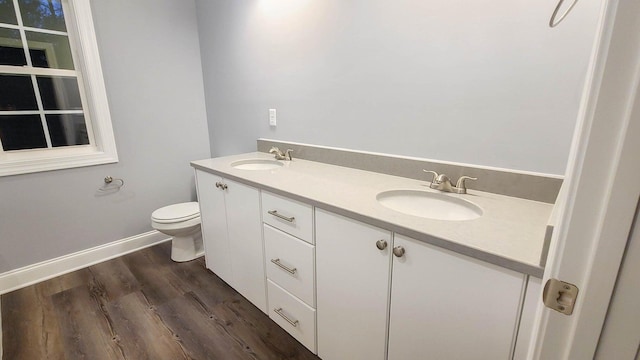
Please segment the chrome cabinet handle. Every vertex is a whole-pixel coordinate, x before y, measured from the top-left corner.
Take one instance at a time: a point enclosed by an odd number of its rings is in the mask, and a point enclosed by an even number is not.
[[[287,316],[283,313],[282,308],[281,308],[274,309],[274,313],[275,312],[292,325],[292,326],[297,327],[297,326],[299,322],[298,320],[293,320]]]
[[[295,218],[296,217],[287,217],[282,215],[277,212],[277,210],[269,210],[268,212],[269,214],[284,220],[290,222],[294,222]]]
[[[291,274],[295,274],[297,270],[296,268],[290,268],[286,266],[281,263],[279,258],[275,258],[277,259],[271,259],[270,261],[274,264],[283,269]]]
[[[387,248],[388,245],[386,240],[382,239],[376,242],[376,246],[379,250],[383,250]]]
[[[405,249],[401,246],[395,246],[393,250],[393,254],[397,257],[402,257],[405,253]]]
[[[216,182],[215,186],[220,189],[225,190],[229,187],[225,184],[220,182]]]

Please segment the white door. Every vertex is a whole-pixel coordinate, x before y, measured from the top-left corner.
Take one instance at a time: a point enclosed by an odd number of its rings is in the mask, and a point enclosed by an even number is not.
[[[226,216],[224,193],[222,189],[215,185],[223,182],[221,177],[203,171],[195,170],[199,205],[201,213],[201,223],[205,256],[206,266],[212,271],[226,282],[232,284],[232,275],[230,257],[230,250],[228,240]]]
[[[225,179],[224,183],[228,186],[225,190],[225,197],[229,243],[231,251],[231,264],[233,276],[232,286],[241,294],[264,312],[267,313],[266,298],[266,281],[264,269],[264,256],[262,238],[262,225],[260,209],[260,195],[259,190],[237,182]]]
[[[640,213],[637,208],[632,234],[629,239],[620,271],[616,283],[615,292],[610,305],[597,350],[595,359],[600,360],[615,359],[633,359],[636,355],[640,356],[639,350],[640,342],[640,307],[640,283],[637,278],[640,273]]]
[[[412,239],[395,234],[394,239],[394,249],[401,247],[405,252],[401,257],[393,256],[393,261],[388,360],[436,359],[503,360],[511,359],[512,347],[519,316],[521,295],[525,278],[523,274],[461,255]]]
[[[355,359],[384,360],[386,355],[390,260],[391,236],[390,232],[318,209],[316,209],[316,254],[317,298],[317,324],[318,356],[325,360]],[[379,240],[385,241],[386,245],[381,251],[376,245]]]
[[[588,76],[577,128],[570,156],[565,185],[566,195],[560,204],[562,215],[553,237],[550,254],[543,281],[553,277],[574,284],[580,289],[574,311],[571,316],[562,315],[539,304],[530,357],[536,359],[590,359],[594,356],[628,236],[640,190],[640,98],[638,91],[640,68],[640,23],[637,16],[640,12],[640,1],[608,0],[606,6],[591,69]]]

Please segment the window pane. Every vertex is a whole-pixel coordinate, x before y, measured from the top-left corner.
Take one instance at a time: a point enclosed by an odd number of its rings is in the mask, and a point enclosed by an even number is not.
[[[9,65],[22,66],[27,64],[22,43],[20,36],[19,30],[12,29],[0,28],[0,65]]]
[[[63,11],[61,2],[58,0],[18,0],[24,25],[28,27],[32,27],[39,28],[62,31],[66,31]]]
[[[44,110],[81,110],[82,106],[81,101],[78,84],[76,78],[60,77],[51,77],[37,76],[37,80],[43,104]]]
[[[46,115],[47,123],[52,144],[53,147],[78,145],[89,145],[89,140],[86,126],[84,116],[80,114],[63,114],[61,115]]]
[[[10,24],[17,25],[15,10],[13,4],[13,0],[0,0],[0,23],[6,23]]]
[[[5,151],[16,150],[40,148],[46,148],[47,146],[44,132],[39,115],[16,115],[14,116],[0,115],[0,140]]]
[[[0,111],[31,110],[38,110],[38,108],[32,82],[30,76],[16,75],[0,75]]]
[[[63,69],[73,70],[74,68],[72,56],[69,41],[67,36],[32,32],[26,32],[27,41],[33,66],[40,67]]]

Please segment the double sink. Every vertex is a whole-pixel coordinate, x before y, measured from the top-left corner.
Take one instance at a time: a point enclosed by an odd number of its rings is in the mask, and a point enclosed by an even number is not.
[[[430,191],[410,190],[388,190],[377,194],[376,199],[381,205],[394,211],[404,214],[430,219],[439,220],[460,221],[476,219],[483,215],[483,211],[481,207],[470,201],[461,198],[454,194]],[[241,170],[260,171],[277,169],[285,165],[283,161],[264,159],[247,159],[233,162],[230,164],[233,168]]]

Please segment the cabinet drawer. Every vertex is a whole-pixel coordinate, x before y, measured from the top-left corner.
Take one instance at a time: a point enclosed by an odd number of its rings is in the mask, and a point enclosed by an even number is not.
[[[313,244],[313,213],[312,206],[306,204],[262,191],[262,217],[264,222],[274,227],[299,238],[309,243]]]
[[[267,273],[268,278],[283,288],[309,305],[315,308],[314,283],[314,257],[315,247],[292,236],[265,224],[264,229],[265,250]]]
[[[289,333],[297,340],[314,353],[317,353],[315,340],[316,318],[316,314],[315,310],[302,302],[268,279],[268,294],[269,314],[270,318]]]

